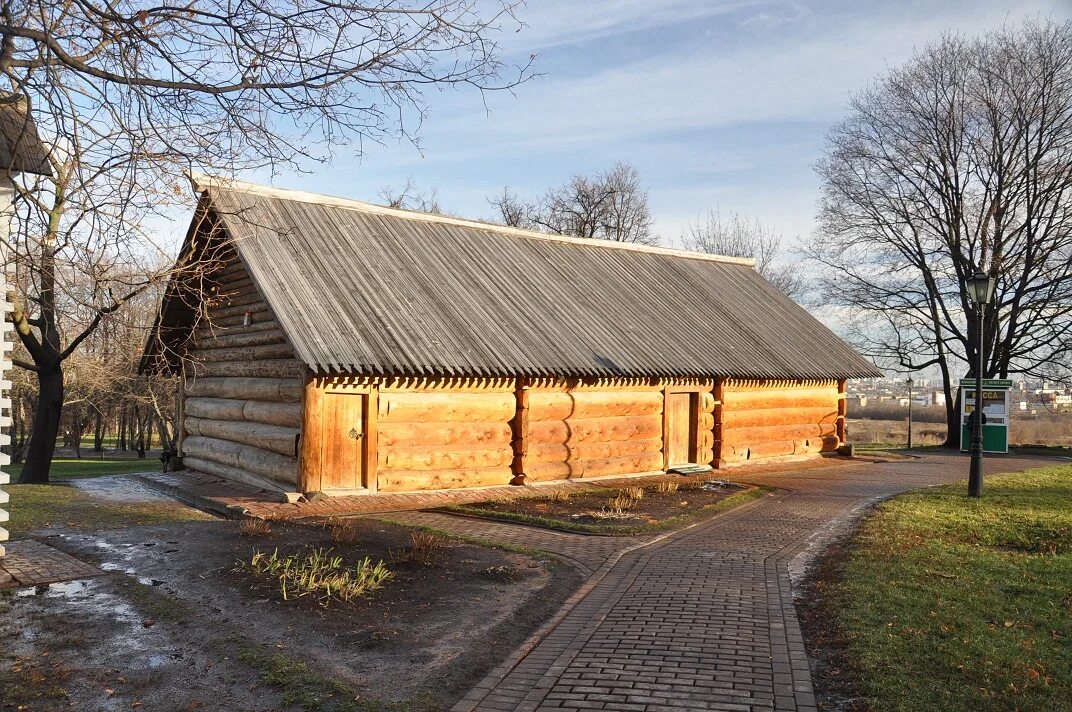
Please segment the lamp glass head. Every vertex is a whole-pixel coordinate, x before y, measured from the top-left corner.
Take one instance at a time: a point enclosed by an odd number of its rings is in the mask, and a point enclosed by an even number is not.
[[[981,271],[976,271],[967,281],[967,289],[969,297],[975,304],[989,304],[993,297],[996,281],[987,274]]]

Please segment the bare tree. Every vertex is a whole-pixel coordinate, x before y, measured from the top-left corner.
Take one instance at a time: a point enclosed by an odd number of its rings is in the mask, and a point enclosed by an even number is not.
[[[444,213],[439,202],[438,190],[434,187],[427,191],[420,190],[410,176],[400,188],[396,190],[391,186],[386,186],[380,190],[379,196],[386,206],[394,208],[437,214]]]
[[[756,269],[762,276],[791,298],[799,298],[803,291],[803,278],[800,270],[796,265],[786,262],[782,246],[782,235],[774,229],[763,224],[757,219],[748,219],[735,212],[725,218],[716,210],[697,218],[696,222],[688,225],[682,237],[682,243],[688,250],[735,257],[749,257],[756,260]]]
[[[523,202],[507,188],[502,194],[488,200],[499,212],[503,224],[540,230],[556,234],[639,244],[653,245],[658,243],[658,238],[653,232],[647,192],[642,186],[638,171],[629,164],[618,162],[611,169],[593,176],[574,175],[564,185],[550,189],[537,201],[530,203]]]
[[[415,6],[396,0],[367,5],[344,0],[310,3],[293,0],[200,0],[195,3],[156,3],[141,8],[94,1],[27,0],[0,4],[0,71],[13,100],[24,101],[42,136],[53,145],[51,178],[16,178],[17,230],[10,245],[18,270],[13,319],[28,357],[16,363],[37,375],[38,399],[21,482],[47,482],[64,399],[63,364],[96,329],[169,272],[150,268],[169,247],[154,244],[148,224],[187,199],[183,177],[191,169],[228,176],[254,167],[299,168],[308,160],[327,160],[339,146],[394,136],[414,140],[426,110],[422,92],[430,86],[468,86],[483,91],[514,87],[529,76],[528,66],[504,68],[493,35],[514,16],[512,0],[477,4],[466,0],[436,0]]]
[[[991,377],[1018,373],[1068,381],[1070,374],[1072,309],[1072,24],[1034,23],[971,40],[949,35],[853,98],[851,115],[830,132],[827,155],[818,168],[823,184],[819,231],[808,252],[825,268],[823,298],[854,316],[858,345],[887,367],[913,371],[937,365],[943,380],[950,446],[960,442],[952,382],[961,373]],[[965,296],[964,281],[979,268],[998,280],[995,300],[984,308],[984,373],[975,374],[978,308]]]
[[[509,227],[524,228],[530,227],[528,216],[534,211],[533,206],[524,202],[508,187],[504,187],[500,195],[488,198],[488,202],[498,210],[500,223]]]

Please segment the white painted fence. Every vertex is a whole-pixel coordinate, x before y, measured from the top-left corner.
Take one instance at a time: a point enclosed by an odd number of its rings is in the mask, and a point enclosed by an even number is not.
[[[11,400],[10,396],[11,382],[6,378],[11,368],[11,351],[13,347],[13,325],[9,319],[9,313],[13,310],[8,298],[9,273],[13,267],[9,242],[11,213],[11,207],[14,191],[9,178],[3,177],[0,184],[0,445],[10,445],[10,435],[7,431],[11,424]],[[7,506],[9,499],[9,494],[0,488],[0,558],[6,553],[3,543],[8,539],[8,530],[3,526],[8,520]],[[4,470],[10,463],[10,455],[0,452],[0,486],[8,484],[11,478]]]

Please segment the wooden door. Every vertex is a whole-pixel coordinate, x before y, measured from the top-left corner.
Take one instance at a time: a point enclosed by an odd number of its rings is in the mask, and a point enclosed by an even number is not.
[[[681,393],[668,393],[666,400],[666,443],[667,467],[693,463],[694,439],[695,428],[693,414],[693,393],[685,392]]]
[[[348,490],[365,488],[365,454],[366,440],[365,416],[368,395],[360,393],[326,392],[323,398],[322,408],[321,453],[321,490]]]

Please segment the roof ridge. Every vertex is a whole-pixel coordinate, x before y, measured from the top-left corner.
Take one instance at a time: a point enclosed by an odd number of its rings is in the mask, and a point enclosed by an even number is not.
[[[279,188],[233,179],[221,178],[204,174],[190,173],[190,179],[195,191],[202,192],[214,189],[259,194],[286,200],[305,202],[425,222],[435,222],[475,228],[512,236],[572,244],[657,254],[745,266],[755,268],[755,258],[736,257],[684,250],[673,248],[551,234],[476,220],[389,207],[358,200],[292,189]]]

